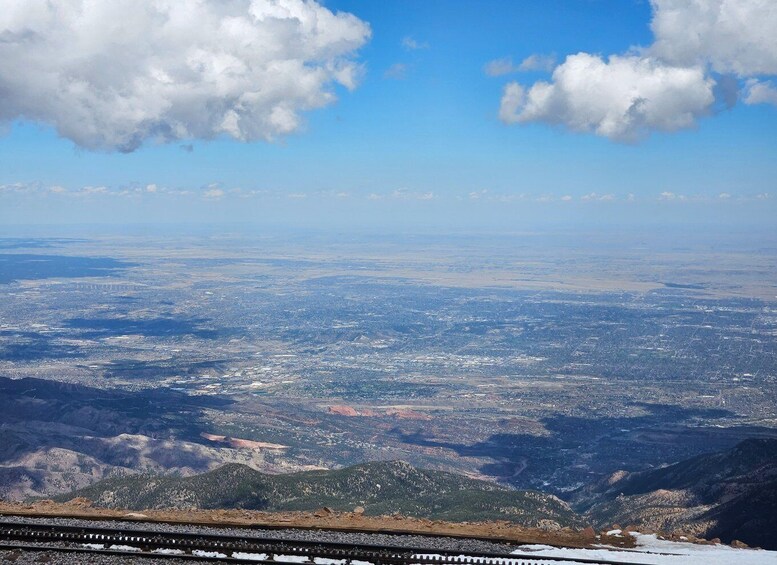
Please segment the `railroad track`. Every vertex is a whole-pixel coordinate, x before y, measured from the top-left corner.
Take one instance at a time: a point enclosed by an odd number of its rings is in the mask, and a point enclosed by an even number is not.
[[[88,554],[101,554],[123,556],[167,558],[214,562],[259,563],[277,565],[284,563],[320,565],[553,565],[560,563],[577,563],[595,565],[645,565],[634,561],[617,561],[523,555],[504,553],[474,553],[418,547],[407,547],[315,541],[302,541],[279,538],[251,537],[249,532],[244,536],[149,530],[43,524],[24,522],[0,521],[0,550],[22,550]]]

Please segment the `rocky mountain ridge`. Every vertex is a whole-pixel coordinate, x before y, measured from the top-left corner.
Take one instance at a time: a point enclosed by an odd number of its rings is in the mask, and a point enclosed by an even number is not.
[[[485,481],[481,481],[450,473],[417,469],[402,461],[367,463],[333,471],[310,471],[281,475],[268,475],[240,464],[229,464],[210,472],[190,477],[159,477],[139,475],[110,478],[56,499],[63,502],[73,497],[85,497],[98,507],[137,509],[188,508],[197,509],[236,508],[270,511],[314,510],[326,506],[336,511],[351,511],[360,507],[366,515],[386,515],[396,513],[406,516],[455,521],[476,520],[506,520],[529,527],[543,526],[553,528],[584,525],[582,519],[564,502],[552,495],[531,491],[516,491]]]
[[[632,524],[639,528],[666,531],[680,530],[708,538],[718,538],[727,542],[737,539],[749,544],[770,548],[777,548],[777,439],[749,439],[728,450],[699,456],[664,467],[633,473],[618,472],[605,480],[576,491],[571,500],[572,506],[598,527],[615,523]]]

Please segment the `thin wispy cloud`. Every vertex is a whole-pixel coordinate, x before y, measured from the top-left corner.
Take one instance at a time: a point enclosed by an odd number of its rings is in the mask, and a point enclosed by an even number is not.
[[[391,198],[402,200],[416,200],[427,201],[435,199],[434,193],[430,191],[422,192],[418,192],[405,188],[401,188],[393,191],[391,194]]]
[[[514,63],[512,57],[505,57],[499,59],[491,60],[485,64],[483,70],[486,75],[492,77],[497,77],[518,72],[518,67]]]
[[[555,55],[532,54],[524,59],[519,65],[517,70],[522,72],[535,71],[552,71],[556,63],[556,59]]]
[[[423,49],[428,49],[430,45],[426,42],[422,42],[417,40],[410,36],[406,36],[402,38],[400,43],[403,48],[410,51],[418,50]]]
[[[279,189],[267,189],[224,186],[218,183],[212,183],[199,188],[168,187],[158,183],[112,187],[105,185],[88,185],[69,188],[59,184],[47,186],[36,183],[18,183],[0,184],[0,200],[7,198],[17,202],[21,199],[28,199],[31,203],[43,196],[51,199],[102,200],[120,201],[124,198],[134,202],[142,200],[154,201],[158,199],[181,199],[181,203],[195,200],[234,202],[241,201],[274,202],[326,203],[346,207],[367,202],[425,202],[444,205],[456,202],[468,202],[478,206],[522,205],[534,203],[546,205],[571,206],[576,204],[584,207],[618,204],[624,206],[645,204],[650,202],[713,205],[717,203],[722,206],[731,203],[753,203],[764,202],[772,198],[768,192],[751,193],[728,191],[688,194],[666,190],[650,196],[638,196],[631,192],[592,192],[576,195],[563,192],[501,192],[483,188],[468,191],[447,193],[413,189],[406,187],[383,191],[363,192],[333,189],[327,190],[287,192]]]
[[[402,80],[406,78],[408,69],[407,65],[402,63],[396,63],[392,65],[384,72],[383,77],[387,79]]]
[[[220,199],[225,196],[225,191],[217,185],[210,185],[203,191],[203,198],[208,199],[215,200]]]
[[[10,183],[8,184],[0,184],[0,195],[21,194],[38,191],[38,184],[16,183]]]
[[[555,55],[548,55],[534,54],[525,58],[518,64],[514,63],[513,58],[508,56],[490,61],[484,65],[484,73],[488,76],[495,77],[522,72],[539,71],[550,71],[554,68],[556,61]]]
[[[595,201],[605,202],[612,201],[616,198],[614,194],[600,194],[595,192],[591,192],[580,197],[581,200],[586,202]]]

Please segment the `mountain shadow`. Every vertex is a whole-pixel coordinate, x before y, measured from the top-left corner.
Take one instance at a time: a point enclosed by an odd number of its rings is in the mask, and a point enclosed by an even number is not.
[[[598,483],[579,490],[572,497],[575,509],[584,513],[596,524],[603,527],[614,523],[635,525],[658,530],[678,530],[712,538],[716,537],[727,543],[737,539],[754,546],[777,550],[777,439],[764,438],[745,440],[731,449],[700,455],[662,468],[633,473],[619,472]]]
[[[86,257],[58,255],[4,253],[0,255],[0,284],[6,284],[22,280],[32,280],[52,278],[109,277],[117,276],[125,269],[135,266],[137,264],[106,257]]]
[[[398,430],[393,431],[405,443],[422,446],[448,448],[463,456],[489,459],[479,471],[517,488],[535,488],[552,492],[564,498],[575,489],[609,475],[617,470],[638,471],[679,461],[690,455],[700,454],[713,449],[727,449],[750,437],[777,437],[777,429],[752,426],[733,426],[726,428],[702,424],[722,418],[732,419],[735,415],[722,409],[694,409],[658,404],[640,403],[639,407],[648,413],[637,417],[582,418],[559,415],[540,420],[549,434],[541,436],[526,434],[497,433],[483,441],[470,444],[447,442],[429,439],[421,432],[408,434]]]

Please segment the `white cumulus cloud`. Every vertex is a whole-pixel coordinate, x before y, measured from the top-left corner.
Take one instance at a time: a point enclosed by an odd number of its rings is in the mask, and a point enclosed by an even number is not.
[[[554,71],[550,82],[541,81],[527,87],[514,82],[504,87],[499,116],[506,123],[542,122],[562,125],[574,131],[589,132],[618,141],[633,142],[655,130],[670,131],[693,127],[699,118],[736,103],[739,80],[747,81],[743,99],[747,104],[768,103],[777,104],[777,90],[761,75],[777,75],[777,3],[773,0],[650,0],[653,11],[652,29],[655,37],[654,43],[648,47],[636,48],[625,54],[606,57],[585,53],[568,56]]]
[[[526,94],[524,88],[516,82],[511,82],[506,85],[504,89],[501,101],[499,116],[502,121],[506,123],[514,123],[524,121],[521,116],[524,107],[526,103]]]
[[[732,72],[742,76],[750,76],[760,74],[777,74],[777,1],[768,0],[652,0],[654,15],[651,26],[655,37],[655,42],[649,51],[673,64],[690,66],[709,63],[715,71],[722,73]]]
[[[765,82],[754,79],[748,80],[744,101],[748,105],[767,103],[777,106],[777,89],[772,83],[767,81]]]
[[[371,35],[369,26],[349,13],[334,13],[312,0],[113,0],[107,3],[84,0],[5,0],[0,15],[0,122],[21,118],[51,124],[63,136],[88,149],[131,151],[147,140],[205,139],[225,135],[241,140],[270,140],[297,130],[301,124],[300,112],[324,106],[334,101],[333,85],[355,88],[361,67],[353,56]]]
[[[500,118],[507,123],[539,121],[564,125],[575,131],[591,132],[620,141],[635,141],[653,129],[671,131],[692,126],[698,117],[707,113],[714,100],[713,88],[715,83],[699,68],[670,67],[655,59],[637,56],[612,56],[606,61],[599,57],[584,52],[568,57],[553,73],[552,82],[539,81],[526,91],[517,83],[508,83],[503,94],[500,111]]]

